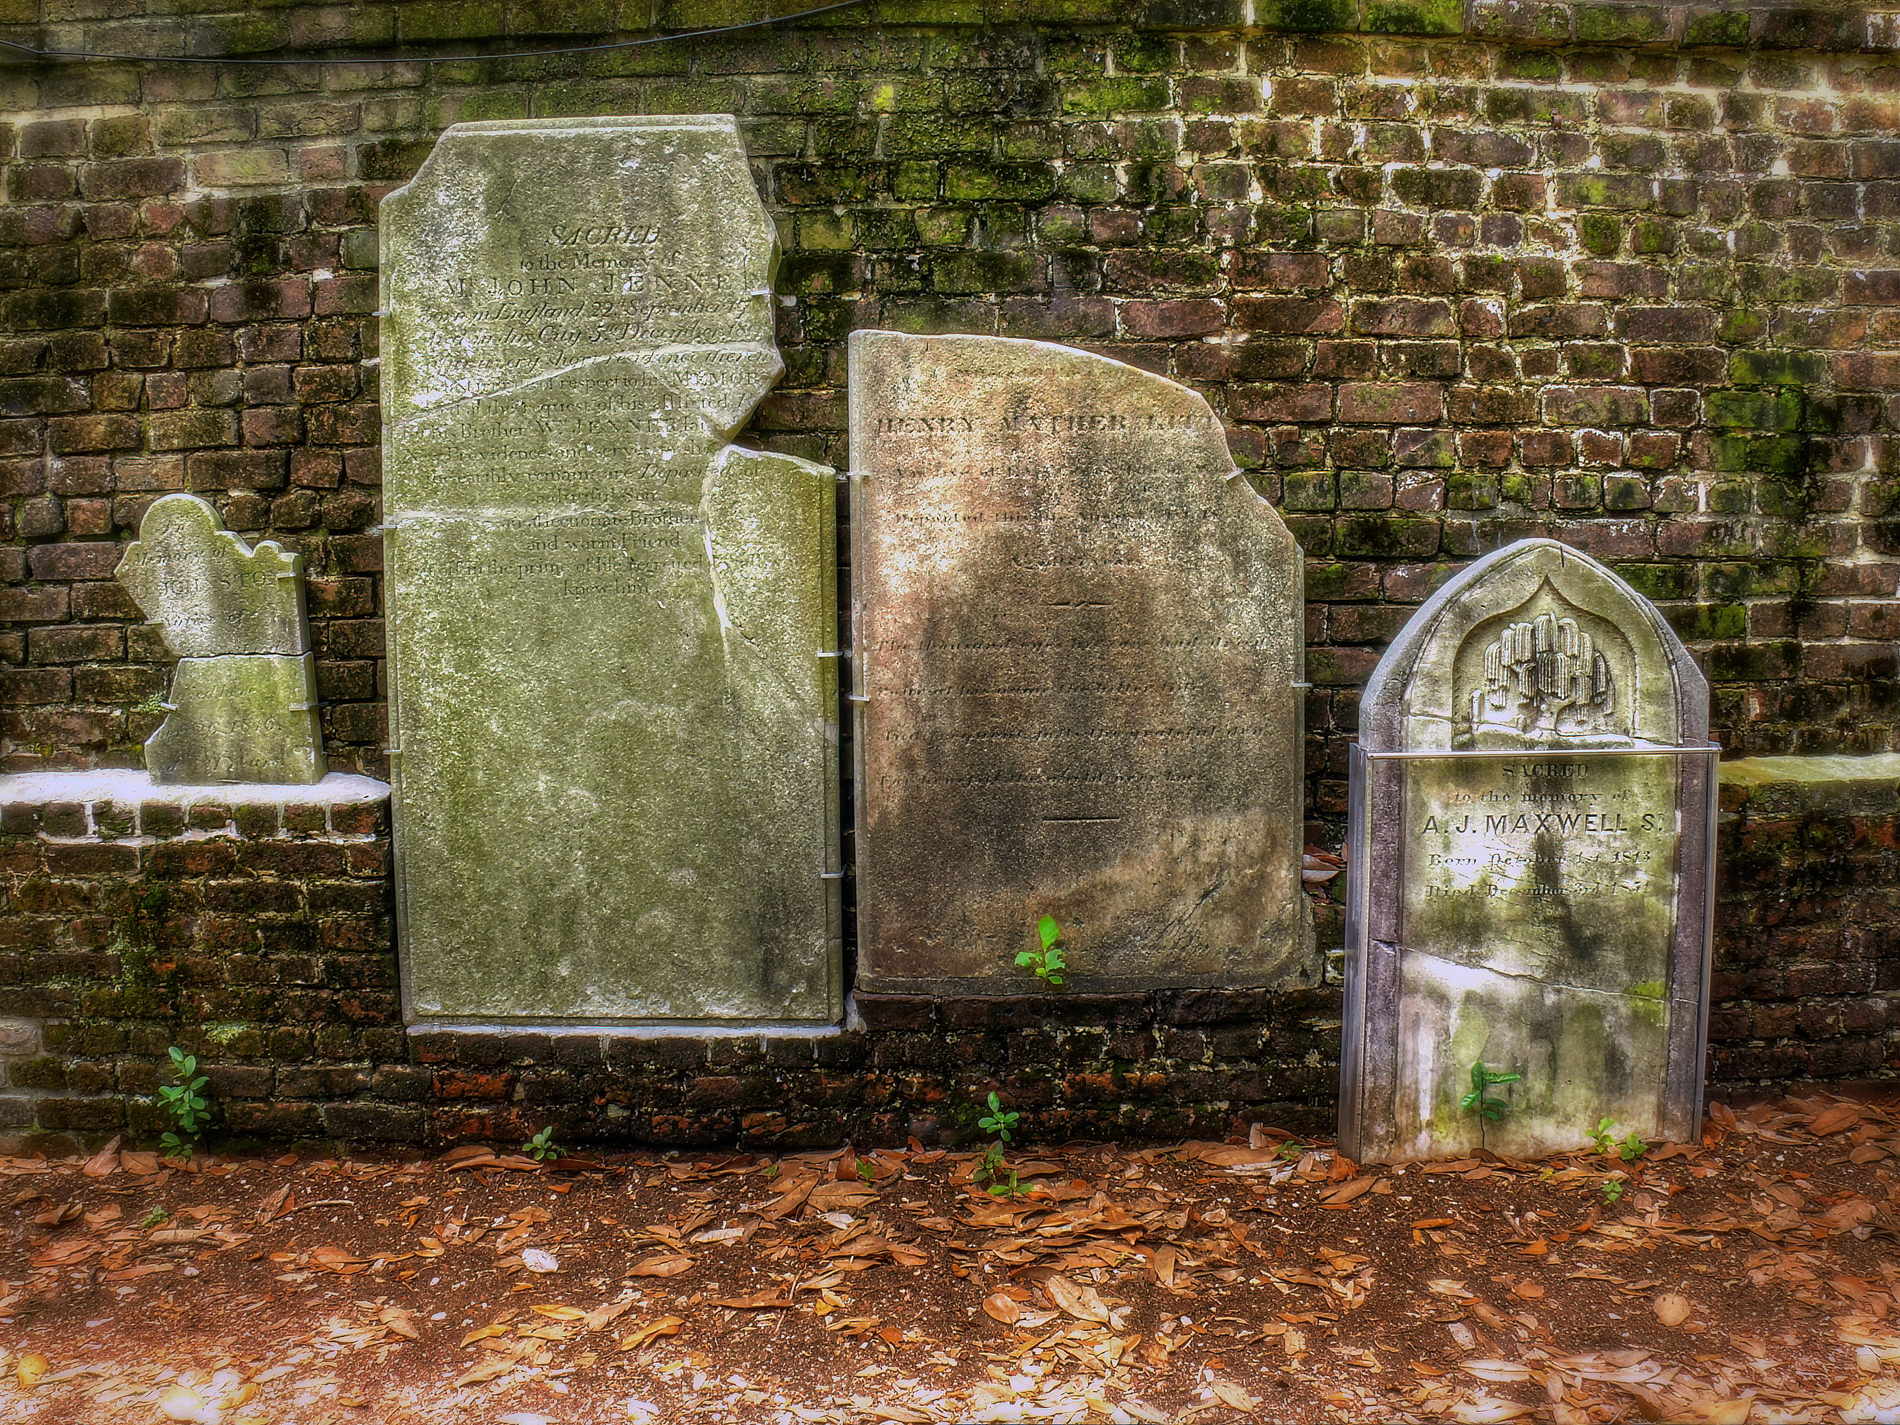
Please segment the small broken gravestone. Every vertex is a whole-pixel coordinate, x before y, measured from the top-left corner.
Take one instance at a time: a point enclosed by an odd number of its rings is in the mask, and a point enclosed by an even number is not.
[[[251,548],[225,528],[214,506],[197,496],[182,493],[163,496],[149,507],[115,574],[177,658],[165,721],[145,743],[145,762],[156,784],[175,785],[235,783],[312,784],[325,776],[312,653],[308,637],[300,556],[266,540]]]
[[[827,467],[728,443],[783,370],[774,339],[775,236],[730,116],[475,122],[449,127],[412,181],[382,202],[385,538],[394,822],[405,1007],[412,1021],[570,1024],[836,1022],[841,1016],[836,707],[835,476]]]
[[[1164,378],[1088,352],[1027,340],[860,331],[850,338],[849,405],[857,524],[859,985],[868,991],[1015,995],[1035,990],[1039,920],[1056,917],[1067,988],[1104,991],[1312,983],[1316,970],[1302,884],[1304,650],[1301,552],[1276,512],[1234,465],[1219,419],[1199,394]]]
[[[1354,762],[1340,1142],[1349,1158],[1382,1162],[1465,1156],[1478,1149],[1529,1158],[1586,1146],[1601,1128],[1646,1139],[1693,1139],[1699,1130],[1706,1006],[1714,753],[1708,743],[1708,685],[1674,632],[1650,602],[1595,560],[1550,539],[1530,539],[1474,562],[1417,612],[1376,667],[1363,696]]]

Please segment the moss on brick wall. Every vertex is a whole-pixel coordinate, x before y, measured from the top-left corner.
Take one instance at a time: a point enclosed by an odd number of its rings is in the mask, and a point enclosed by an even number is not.
[[[1286,513],[1308,554],[1313,813],[1336,823],[1358,688],[1399,621],[1462,561],[1525,534],[1555,535],[1604,559],[1658,600],[1711,674],[1718,737],[1742,753],[1875,752],[1897,748],[1894,640],[1900,633],[1900,502],[1891,399],[1900,380],[1900,164],[1894,35],[1860,7],[1256,0],[1251,16],[1229,0],[884,0],[792,25],[590,53],[421,64],[421,58],[654,36],[772,14],[759,0],[663,0],[617,5],[358,4],[182,16],[119,5],[108,19],[15,0],[5,33],[28,42],[155,53],[410,55],[405,61],[265,67],[98,62],[0,66],[0,731],[7,768],[131,762],[152,725],[165,659],[109,575],[145,504],[173,488],[207,494],[233,529],[304,550],[332,765],[381,773],[385,740],[373,230],[378,198],[412,174],[446,123],[486,117],[734,111],[784,244],[780,338],[789,372],[749,432],[766,447],[843,463],[843,339],[855,327],[1002,333],[1085,345],[1196,386],[1227,419],[1236,455]]]

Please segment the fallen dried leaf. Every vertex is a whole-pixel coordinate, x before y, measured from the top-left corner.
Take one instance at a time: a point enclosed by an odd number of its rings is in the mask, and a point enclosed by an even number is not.
[[[502,1356],[475,1363],[454,1382],[456,1388],[489,1381],[512,1370],[521,1362],[512,1356]]]
[[[631,1309],[633,1301],[629,1298],[603,1304],[587,1313],[581,1318],[584,1330],[589,1331],[599,1330]]]
[[[1489,1382],[1502,1383],[1525,1381],[1531,1379],[1531,1372],[1528,1366],[1518,1362],[1484,1358],[1476,1358],[1459,1362],[1459,1368],[1467,1373]]]
[[[636,1349],[662,1336],[676,1335],[685,1323],[684,1318],[668,1315],[642,1326],[621,1340],[619,1350],[624,1351]]]
[[[1258,1409],[1261,1403],[1240,1386],[1230,1382],[1216,1379],[1209,1382],[1210,1388],[1222,1402],[1235,1409],[1250,1413]]]
[[[1379,1179],[1372,1177],[1355,1177],[1343,1181],[1323,1191],[1318,1197],[1319,1205],[1326,1207],[1343,1207],[1372,1189]]]
[[[678,1275],[692,1268],[695,1259],[690,1256],[663,1253],[649,1258],[626,1269],[625,1275],[632,1277],[657,1277],[664,1278]]]
[[[1110,1317],[1109,1309],[1092,1287],[1074,1282],[1060,1275],[1053,1275],[1042,1284],[1053,1302],[1062,1310],[1078,1319],[1108,1324]]]
[[[1462,1425],[1493,1425],[1498,1422],[1515,1419],[1532,1413],[1532,1407],[1516,1401],[1504,1400],[1480,1394],[1472,1400],[1460,1403],[1452,1408],[1448,1417]]]
[[[341,1248],[327,1244],[311,1249],[308,1260],[312,1266],[341,1275],[350,1275],[362,1272],[369,1264],[368,1260],[356,1256]]]
[[[183,1387],[176,1387],[163,1394],[158,1403],[158,1408],[165,1417],[173,1421],[188,1422],[192,1425],[213,1425],[221,1419],[221,1410],[216,1406],[209,1404],[193,1390]]]
[[[1652,1300],[1652,1309],[1656,1317],[1663,1325],[1673,1328],[1679,1326],[1691,1316],[1693,1308],[1689,1300],[1679,1293],[1661,1293]]]
[[[1837,1102],[1814,1116],[1809,1122],[1809,1131],[1818,1136],[1831,1135],[1859,1125],[1863,1116],[1861,1110],[1857,1105],[1846,1102]]]
[[[1003,1293],[997,1292],[987,1297],[982,1304],[984,1312],[993,1319],[1005,1325],[1013,1325],[1021,1318],[1022,1310],[1019,1304]]]

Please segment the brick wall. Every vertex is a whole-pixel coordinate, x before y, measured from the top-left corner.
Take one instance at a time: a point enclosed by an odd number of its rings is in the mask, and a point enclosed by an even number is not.
[[[592,1032],[404,1030],[398,1004],[385,799],[366,797],[245,804],[201,793],[184,803],[158,790],[61,790],[65,778],[29,778],[0,805],[0,1104],[0,1144],[128,1131],[151,1139],[167,1125],[151,1097],[174,1043],[201,1059],[222,1133],[246,1137],[328,1137],[442,1144],[482,1137],[513,1143],[550,1124],[562,1141],[894,1142],[968,1131],[988,1090],[1004,1091],[1046,1137],[1220,1134],[1247,1116],[1318,1129],[1329,1122],[1337,1060],[1338,992],[1172,991],[1110,996],[1042,994],[959,1002],[867,995],[844,1032]]]
[[[1712,676],[1718,736],[1738,753],[1879,752],[1897,748],[1894,639],[1900,635],[1900,500],[1893,408],[1900,357],[1900,25],[1855,7],[1334,0],[885,0],[792,26],[590,54],[423,64],[421,57],[602,42],[757,17],[748,0],[506,5],[427,0],[176,16],[155,0],[0,0],[0,35],[47,47],[130,53],[412,55],[403,62],[252,67],[107,61],[0,65],[0,764],[11,769],[133,763],[166,675],[160,648],[108,576],[147,501],[181,487],[212,497],[232,528],[305,551],[331,764],[384,771],[374,287],[376,205],[458,118],[734,111],[785,245],[780,338],[789,372],[748,437],[810,458],[844,461],[843,337],[855,326],[1007,333],[1096,348],[1197,386],[1229,420],[1233,449],[1286,513],[1308,555],[1313,814],[1336,828],[1358,686],[1395,629],[1456,563],[1524,534],[1550,534],[1604,558],[1661,604]]]
[[[1338,985],[1297,992],[1176,990],[1124,995],[1039,994],[959,1000],[863,995],[843,1031],[406,1031],[400,1017],[389,886],[386,805],[380,797],[247,805],[199,795],[187,804],[150,790],[139,800],[84,792],[11,792],[0,808],[0,1078],[0,1145],[54,1145],[126,1130],[151,1140],[166,1126],[152,1098],[172,1043],[199,1056],[222,1134],[447,1144],[481,1138],[516,1144],[546,1125],[564,1142],[801,1144],[953,1139],[970,1132],[988,1091],[1003,1093],[1038,1139],[1220,1136],[1257,1120],[1311,1133],[1330,1130],[1338,1076],[1340,1004]],[[1725,768],[1708,1078],[1717,1095],[1800,1079],[1890,1079],[1900,1073],[1900,755],[1869,758],[1769,758],[1738,761]]]
[[[1603,558],[1661,605],[1711,675],[1718,738],[1749,755],[1900,752],[1895,650],[1900,621],[1900,23],[1859,6],[1416,0],[883,0],[788,27],[535,59],[431,58],[646,38],[758,17],[749,0],[301,4],[183,16],[159,0],[0,0],[0,37],[47,48],[166,54],[404,59],[262,67],[123,61],[0,64],[0,770],[136,765],[168,673],[162,649],[109,576],[148,501],[175,488],[211,497],[231,528],[305,553],[331,766],[385,774],[374,234],[377,199],[412,174],[445,124],[466,119],[711,111],[736,113],[783,246],[780,343],[789,370],[745,438],[805,457],[844,463],[843,339],[855,327],[984,332],[1070,342],[1167,374],[1208,394],[1258,485],[1282,507],[1307,553],[1313,835],[1337,837],[1358,688],[1392,634],[1454,567],[1512,538],[1551,534]],[[0,1116],[60,1131],[152,1126],[143,1095],[169,1041],[203,1048],[234,1129],[442,1140],[553,1122],[573,1136],[895,1134],[935,1117],[954,1127],[982,1083],[1004,1083],[1050,1133],[1207,1131],[1249,1106],[1321,1121],[1330,1111],[1337,1011],[1327,990],[1269,1001],[1215,996],[865,1006],[866,1028],[831,1037],[404,1035],[396,1007],[380,826],[129,823],[8,822],[0,939]],[[1793,812],[1751,792],[1732,806],[1711,1062],[1723,1082],[1887,1072],[1892,809]]]
[[[284,788],[281,801],[235,800],[204,789],[170,789],[58,774],[0,782],[0,1134],[157,1132],[162,1123],[151,1096],[170,1044],[182,1044],[205,1060],[227,1129],[244,1134],[308,1133],[322,1128],[311,1105],[368,1090],[376,1063],[402,1063],[406,1052],[397,994],[386,790],[364,778],[332,778],[320,788]]]
[[[1724,766],[1721,888],[1717,905],[1710,1019],[1709,1079],[1727,1087],[1810,1078],[1868,1079],[1893,1076],[1900,1067],[1900,756],[1871,758],[1769,758],[1735,761]]]

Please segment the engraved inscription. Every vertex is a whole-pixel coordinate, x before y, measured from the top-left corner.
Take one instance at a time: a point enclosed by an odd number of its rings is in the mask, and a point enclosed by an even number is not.
[[[840,1015],[835,885],[815,873],[835,864],[836,665],[811,655],[837,646],[831,550],[836,482],[828,469],[727,443],[783,369],[772,341],[774,238],[730,117],[482,122],[450,127],[413,183],[383,205],[386,582],[406,1011],[414,1018],[516,1022],[829,1022]]]
[[[1216,417],[1196,395],[1161,379],[1077,351],[1003,339],[861,333],[853,338],[853,465],[864,473],[859,624],[865,803],[859,872],[863,982],[875,988],[942,986],[996,993],[1008,983],[1032,905],[1063,919],[1078,984],[1257,982],[1285,974],[1298,949],[1297,867],[1290,838],[1297,801],[1296,551],[1270,509],[1235,472]]]
[[[1668,905],[1679,837],[1673,762],[1641,757],[1561,758],[1420,765],[1409,770],[1409,819],[1403,851],[1408,889],[1405,939],[1441,959],[1506,973],[1588,977],[1615,964],[1654,964],[1669,933]],[[1617,934],[1597,944],[1611,926]],[[1653,971],[1622,978],[1646,979]]]

